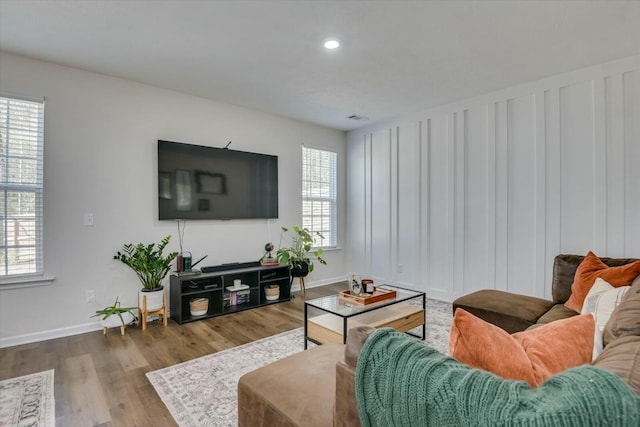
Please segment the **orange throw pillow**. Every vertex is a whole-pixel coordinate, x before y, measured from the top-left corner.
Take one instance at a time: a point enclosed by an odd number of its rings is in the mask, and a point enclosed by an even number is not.
[[[571,295],[565,304],[566,307],[577,312],[581,312],[584,301],[589,291],[595,282],[596,278],[600,277],[614,287],[626,286],[631,284],[634,279],[640,274],[640,261],[639,261],[616,267],[610,267],[603,263],[591,250],[585,257],[578,267],[574,277],[574,282],[571,287]]]
[[[506,379],[524,380],[532,387],[537,387],[551,376],[572,367],[591,363],[594,343],[595,320],[592,314],[579,315],[549,323],[531,330],[520,332],[510,335],[502,329],[481,319],[462,309],[458,308],[455,313],[450,336],[450,354],[460,362],[475,368],[488,371]]]

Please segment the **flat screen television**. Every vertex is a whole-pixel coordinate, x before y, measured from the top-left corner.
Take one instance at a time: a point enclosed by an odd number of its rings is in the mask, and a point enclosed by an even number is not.
[[[277,156],[158,140],[158,202],[160,220],[190,219],[194,220],[265,219],[278,218],[278,160]]]

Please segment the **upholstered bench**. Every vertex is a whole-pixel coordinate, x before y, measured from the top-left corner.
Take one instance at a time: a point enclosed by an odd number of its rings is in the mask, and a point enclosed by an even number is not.
[[[238,427],[290,427],[297,426],[320,427],[332,427],[334,418],[334,405],[336,390],[336,364],[344,359],[345,345],[331,344],[320,346],[298,353],[246,374],[240,378],[238,386]]]

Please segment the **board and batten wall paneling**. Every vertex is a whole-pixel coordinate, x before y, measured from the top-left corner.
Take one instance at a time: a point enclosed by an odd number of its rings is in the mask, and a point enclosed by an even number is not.
[[[462,289],[466,291],[478,290],[487,287],[488,271],[487,231],[488,211],[489,156],[488,143],[488,115],[489,105],[481,105],[464,111],[463,120],[462,146],[464,155],[463,170],[465,174],[464,197],[464,209],[460,209],[464,215],[464,257],[465,263]]]
[[[361,216],[350,214],[351,268],[388,283],[424,290],[431,297],[451,301],[457,297],[482,288],[494,288],[550,299],[553,259],[558,253],[585,253],[590,250],[601,256],[640,257],[640,140],[640,56],[635,56],[420,112],[386,124],[348,132],[349,164],[353,165],[348,212],[364,199],[370,202],[364,218],[368,228],[352,222]],[[369,246],[364,252],[358,246],[364,242]]]
[[[625,163],[624,120],[623,74],[605,77],[605,119],[606,157],[606,188],[607,192],[606,209],[607,234],[606,253],[616,256],[624,253],[625,230],[624,209],[611,209],[607,206],[624,206],[625,192],[625,168],[619,166]]]
[[[510,292],[521,293],[527,293],[536,287],[534,281],[536,206],[536,168],[535,121],[535,98],[532,93],[527,95],[507,100],[507,118],[506,122],[507,132],[506,156],[507,160],[507,222],[506,226],[508,262],[507,267],[507,280],[504,288]]]
[[[351,274],[363,272],[367,270],[366,265],[366,237],[367,217],[366,200],[368,199],[366,190],[357,192],[350,192],[349,199],[348,221],[349,223],[348,253],[351,261],[349,266]],[[347,156],[351,159],[358,159],[358,161],[349,162],[349,166],[347,170],[348,187],[367,188],[365,171],[366,169],[366,149],[367,139],[364,135],[358,143],[349,144],[347,147]]]
[[[423,194],[423,211],[421,219],[423,224],[422,245],[426,250],[422,252],[422,257],[420,261],[425,284],[423,288],[429,291],[430,295],[436,295],[444,299],[448,296],[453,268],[453,259],[452,230],[453,224],[450,199],[452,198],[449,171],[449,123],[451,119],[451,115],[442,115],[427,119],[421,122],[426,125],[423,142],[423,147],[421,160],[423,181],[421,187]]]
[[[639,257],[640,251],[640,68],[631,72],[623,73],[624,122],[624,169],[625,173],[624,182],[625,193],[624,208],[624,215],[625,221],[623,254],[634,254]]]
[[[580,253],[585,248],[594,248],[594,171],[595,167],[594,142],[593,86],[591,81],[583,81],[560,88],[560,143],[561,171],[559,189],[561,195],[560,218],[560,227],[561,251],[569,253]]]
[[[370,250],[370,270],[371,276],[377,279],[391,278],[391,213],[392,209],[391,188],[392,183],[391,166],[391,151],[392,129],[385,129],[371,135],[371,170],[370,175],[371,187],[370,200],[371,223],[369,244]]]
[[[393,211],[393,219],[392,248],[394,248],[391,266],[396,283],[404,287],[414,287],[422,281],[419,276],[420,264],[419,260],[420,252],[420,241],[415,236],[420,234],[420,218],[422,214],[421,207],[420,174],[421,122],[413,122],[396,128],[395,155],[397,161],[391,163],[397,165],[393,174],[395,182],[392,193],[395,207]]]

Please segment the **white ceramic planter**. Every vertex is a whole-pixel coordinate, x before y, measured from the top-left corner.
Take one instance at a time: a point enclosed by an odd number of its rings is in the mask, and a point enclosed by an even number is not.
[[[120,318],[117,314],[115,314],[108,317],[107,319],[101,320],[101,326],[108,328],[124,326]],[[128,312],[121,313],[121,315],[125,326],[130,324],[134,320],[134,316]]]
[[[139,307],[142,308],[143,306],[143,297],[146,296],[146,311],[148,312],[158,310],[163,307],[163,302],[164,288],[162,288],[152,291],[139,291]]]

